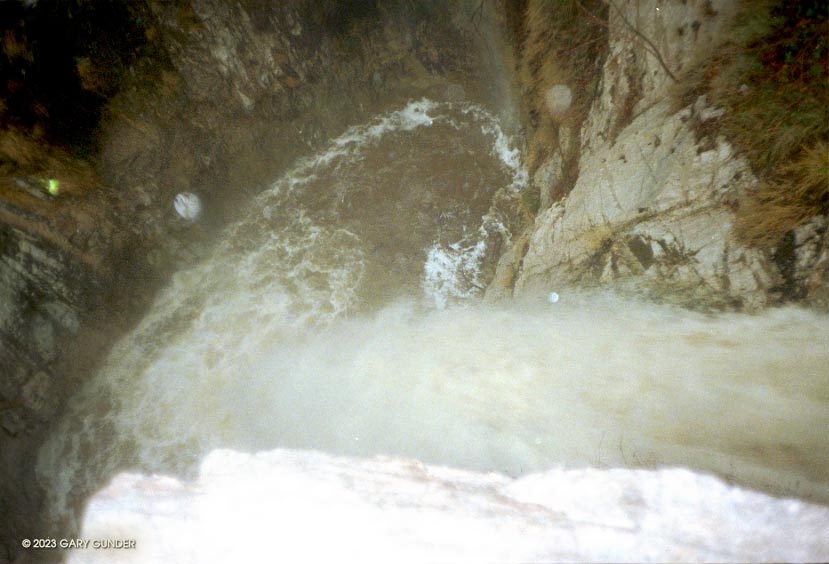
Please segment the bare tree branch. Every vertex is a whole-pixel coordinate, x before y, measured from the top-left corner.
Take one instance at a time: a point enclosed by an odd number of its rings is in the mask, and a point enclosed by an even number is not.
[[[653,42],[638,29],[630,23],[622,11],[612,0],[607,0],[611,7],[615,9],[627,27],[641,39],[649,49],[652,55],[656,58],[667,74],[674,82],[677,82],[677,78],[670,70],[662,57],[660,52]]]
[[[608,0],[609,5],[616,10],[626,27],[632,31],[644,44],[646,50],[654,56],[662,67],[670,79],[676,83],[677,79],[665,62],[660,52],[653,42],[638,29],[627,19],[622,11],[612,0]],[[581,2],[577,2],[578,7],[593,21],[609,29],[609,24],[592,14]]]

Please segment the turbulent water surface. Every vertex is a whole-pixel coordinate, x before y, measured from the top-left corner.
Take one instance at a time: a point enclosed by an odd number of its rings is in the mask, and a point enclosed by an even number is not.
[[[190,472],[204,453],[219,446],[255,450],[284,446],[358,455],[389,454],[416,457],[427,462],[519,475],[556,466],[632,466],[683,465],[714,472],[769,491],[829,502],[829,319],[793,308],[757,315],[705,315],[618,297],[561,290],[560,302],[532,301],[487,307],[478,300],[500,243],[511,237],[497,202],[512,196],[527,181],[518,156],[492,116],[478,106],[420,100],[344,133],[323,151],[300,162],[256,199],[243,219],[230,227],[209,260],[176,276],[137,329],[116,346],[102,370],[71,403],[64,420],[41,452],[38,469],[57,517],[119,469],[133,466],[147,471]]]

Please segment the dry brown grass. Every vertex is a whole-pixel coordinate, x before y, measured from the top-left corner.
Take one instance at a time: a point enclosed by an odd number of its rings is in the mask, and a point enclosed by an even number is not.
[[[742,201],[737,220],[738,235],[745,240],[750,241],[759,246],[770,247],[776,245],[785,234],[817,215],[829,213],[829,144],[822,141],[809,148],[804,150],[794,159],[782,166],[776,178],[763,181],[757,190]]]
[[[32,57],[31,51],[25,40],[14,29],[7,29],[3,34],[2,42],[0,42],[0,49],[9,62],[19,58],[31,61]]]
[[[53,178],[60,180],[60,196],[72,195],[77,196],[100,187],[100,182],[94,168],[87,162],[71,155],[66,151],[58,147],[50,145],[35,133],[28,133],[15,128],[0,130],[0,180],[5,189],[0,193],[0,197],[10,198],[9,190],[17,184],[18,180],[34,184],[43,179]]]
[[[559,146],[559,127],[567,127],[577,136],[581,124],[586,116],[596,91],[596,87],[607,44],[607,5],[597,0],[526,0],[520,19],[514,24],[520,49],[519,79],[528,107],[530,129],[527,165],[531,175]],[[573,103],[567,114],[554,120],[545,106],[545,93],[558,83],[568,86],[573,94]],[[535,214],[539,199],[537,194],[526,194],[522,200]],[[578,159],[578,154],[565,155],[565,159]],[[568,189],[557,190],[564,196]]]
[[[741,200],[737,216],[738,233],[744,242],[763,248],[773,248],[784,235],[812,217],[826,213],[826,186],[829,181],[826,152],[829,140],[829,23],[825,1],[743,0],[727,40],[716,50],[716,55],[701,62],[681,76],[674,95],[678,106],[686,106],[702,94],[708,94],[709,101],[728,110],[719,122],[721,132],[747,157],[760,181],[760,186]]]

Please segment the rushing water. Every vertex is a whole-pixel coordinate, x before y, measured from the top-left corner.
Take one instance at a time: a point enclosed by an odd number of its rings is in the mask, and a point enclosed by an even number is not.
[[[512,196],[527,181],[518,156],[493,117],[478,106],[419,101],[344,132],[320,153],[302,161],[258,197],[242,220],[231,226],[209,259],[176,275],[141,324],[115,347],[104,367],[71,402],[63,422],[41,451],[38,470],[58,516],[120,468],[138,467],[147,471],[190,472],[204,453],[219,446],[256,450],[283,446],[357,455],[389,454],[415,457],[429,462],[518,475],[559,465],[624,466],[684,465],[718,473],[750,486],[829,502],[829,318],[793,308],[757,315],[706,315],[617,297],[563,290],[558,304],[540,300],[486,307],[478,299],[500,242],[511,235],[497,203]]]

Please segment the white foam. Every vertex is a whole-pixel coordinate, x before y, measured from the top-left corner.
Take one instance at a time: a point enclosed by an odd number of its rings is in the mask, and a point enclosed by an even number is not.
[[[44,450],[40,463],[42,474],[48,476],[56,506],[65,507],[76,485],[95,481],[94,475],[129,459],[114,453],[94,452],[92,460],[81,454],[97,441],[97,429],[85,417],[85,406],[116,389],[127,405],[105,415],[107,432],[123,438],[147,436],[147,440],[137,438],[137,459],[152,466],[177,457],[158,452],[197,452],[205,445],[241,437],[251,422],[233,415],[234,399],[221,408],[224,399],[236,397],[232,390],[250,377],[246,370],[249,363],[275,344],[325,325],[352,309],[365,267],[365,255],[360,237],[351,230],[329,224],[323,225],[304,208],[303,191],[338,167],[360,159],[362,148],[396,132],[410,132],[440,123],[459,129],[450,116],[452,106],[424,99],[380,116],[366,124],[349,128],[319,153],[300,161],[254,200],[246,217],[228,228],[223,239],[206,262],[176,274],[168,288],[159,295],[152,310],[131,335],[115,347],[100,375],[77,400],[77,412],[64,422],[65,427]],[[195,196],[184,194],[175,199],[176,210],[184,217],[197,217],[201,204]],[[210,432],[197,422],[208,413],[223,414],[211,419]],[[456,266],[470,271],[476,256],[456,261]],[[209,383],[210,394],[190,388],[198,381]],[[160,406],[162,412],[149,419],[143,417]],[[475,119],[493,119],[480,109]],[[181,405],[175,405],[181,398],[189,398]]]
[[[93,383],[77,401],[78,409],[92,409],[98,398],[117,397],[117,405],[105,417],[86,415],[82,427],[64,427],[70,450],[56,449],[40,462],[56,464],[62,481],[49,491],[56,496],[72,485],[75,451],[104,432],[108,446],[85,464],[100,465],[120,449],[135,449],[140,467],[161,472],[176,458],[222,446],[258,450],[276,447],[308,448],[353,455],[391,454],[460,467],[518,475],[559,465],[620,466],[684,465],[727,475],[744,483],[779,493],[828,500],[829,429],[829,318],[790,308],[753,317],[737,315],[705,316],[603,295],[570,294],[554,307],[454,308],[426,313],[402,303],[368,317],[344,320],[302,336],[268,329],[255,306],[267,308],[274,295],[255,303],[230,303],[225,311],[207,309],[193,327],[160,344],[161,354],[147,354],[134,339],[119,347],[112,358],[122,366]]]
[[[295,169],[290,176],[294,177],[301,176],[303,171],[307,171],[330,163],[335,159],[354,154],[362,146],[366,143],[377,139],[389,133],[397,131],[411,131],[418,128],[431,126],[440,117],[433,117],[428,114],[437,108],[437,103],[427,99],[409,102],[404,108],[378,117],[368,124],[348,128],[345,133],[334,139],[322,153],[311,158],[300,161],[300,166]]]
[[[432,299],[435,306],[439,309],[443,309],[452,301],[460,299],[468,299],[479,295],[484,288],[480,268],[486,250],[485,231],[478,241],[471,244],[465,241],[458,242],[447,246],[437,243],[428,250],[427,257],[424,266],[424,274],[422,284],[424,292]]]
[[[478,106],[468,105],[463,111],[473,114],[479,120],[483,122],[481,129],[484,134],[494,137],[493,151],[505,166],[512,170],[513,176],[511,187],[515,193],[525,187],[528,181],[528,172],[524,165],[520,149],[515,144],[504,132],[497,120],[490,114]]]

